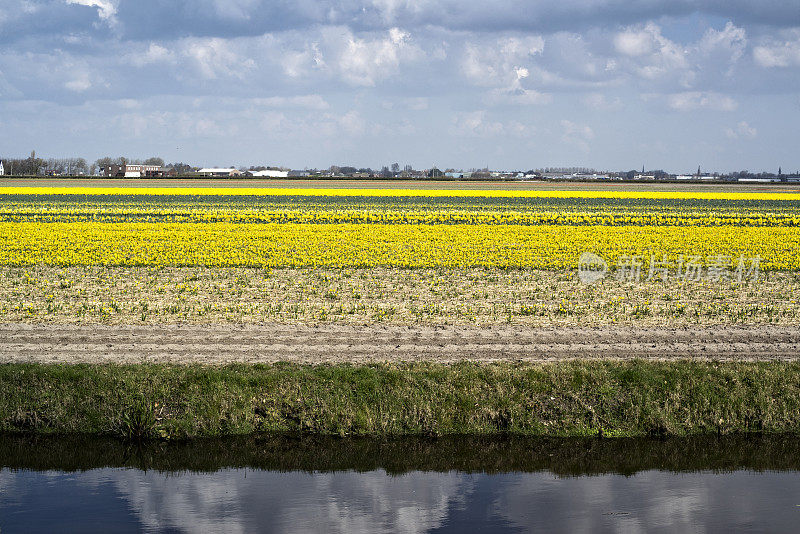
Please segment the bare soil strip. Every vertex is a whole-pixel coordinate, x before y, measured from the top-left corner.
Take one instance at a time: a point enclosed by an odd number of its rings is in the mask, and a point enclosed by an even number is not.
[[[380,361],[545,361],[580,358],[624,359],[641,358],[661,360],[683,358],[744,361],[800,358],[800,328],[789,326],[712,326],[677,328],[643,327],[543,327],[495,326],[487,327],[453,326],[327,325],[313,326],[276,324],[248,325],[80,326],[72,325],[4,324],[0,326],[0,362],[81,363],[196,363],[216,365],[236,362],[250,363],[286,361],[304,363],[360,363]]]

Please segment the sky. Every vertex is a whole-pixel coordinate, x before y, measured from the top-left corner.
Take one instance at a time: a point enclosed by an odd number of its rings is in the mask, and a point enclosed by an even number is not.
[[[523,170],[557,166],[583,166],[609,170],[662,169],[676,173],[709,170],[800,170],[800,4],[797,0],[493,0],[0,0],[0,155],[25,156],[32,150],[45,157],[160,156],[167,160],[206,166],[276,165],[298,169],[342,165],[377,168],[394,163],[423,167]]]

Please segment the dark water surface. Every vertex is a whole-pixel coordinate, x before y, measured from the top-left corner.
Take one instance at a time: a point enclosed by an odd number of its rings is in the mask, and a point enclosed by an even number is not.
[[[298,438],[286,436],[253,437],[134,447],[110,440],[73,437],[39,438],[0,436],[0,532],[337,532],[621,532],[660,531],[671,532],[800,532],[800,439],[792,437],[723,437],[657,440],[568,440],[463,438],[381,440]]]

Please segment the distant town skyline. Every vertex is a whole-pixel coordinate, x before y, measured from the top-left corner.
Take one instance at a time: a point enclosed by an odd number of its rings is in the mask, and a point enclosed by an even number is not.
[[[572,165],[608,170],[661,169],[674,173],[693,173],[697,167],[717,172],[797,170],[800,166],[800,11],[795,0],[744,1],[690,0],[566,0],[556,3],[534,3],[518,0],[490,2],[443,0],[356,0],[344,3],[327,0],[282,3],[255,0],[6,0],[0,14],[0,156],[25,158],[33,148],[45,157],[83,157],[90,161],[120,153],[142,160],[156,153],[166,161],[211,166],[275,165],[293,169],[329,167],[334,162],[373,169],[396,162],[416,168],[483,168],[515,170]]]
[[[169,162],[158,156],[146,158],[112,157],[106,156],[91,162],[84,157],[46,158],[33,151],[26,157],[8,158],[0,154],[0,175],[71,175],[137,177],[165,177],[198,174],[212,176],[243,176],[285,178],[313,176],[319,177],[336,176],[413,178],[422,176],[435,177],[441,174],[453,178],[519,177],[529,179],[537,177],[552,178],[564,175],[575,177],[626,179],[689,179],[714,176],[724,179],[777,178],[797,182],[800,177],[800,170],[784,170],[779,166],[777,171],[758,169],[743,169],[725,172],[714,169],[703,169],[700,165],[695,171],[689,172],[671,169],[653,169],[642,166],[641,170],[628,168],[612,169],[578,166],[540,166],[532,165],[516,168],[507,167],[489,168],[467,168],[456,165],[436,165],[417,168],[411,165],[395,162],[374,167],[337,164],[320,167],[295,167],[277,166],[264,161],[256,165],[200,165],[195,162]]]

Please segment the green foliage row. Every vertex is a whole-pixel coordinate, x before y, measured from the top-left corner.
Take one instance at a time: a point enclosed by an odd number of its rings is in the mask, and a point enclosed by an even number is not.
[[[0,432],[106,434],[133,440],[170,439],[249,434],[257,432],[294,432],[324,435],[419,435],[438,436],[455,434],[553,436],[658,436],[740,432],[800,434],[800,363],[779,361],[755,362],[568,361],[536,364],[484,363],[436,364],[432,363],[309,366],[296,364],[236,365],[221,367],[158,365],[70,365],[8,364],[0,367]]]

